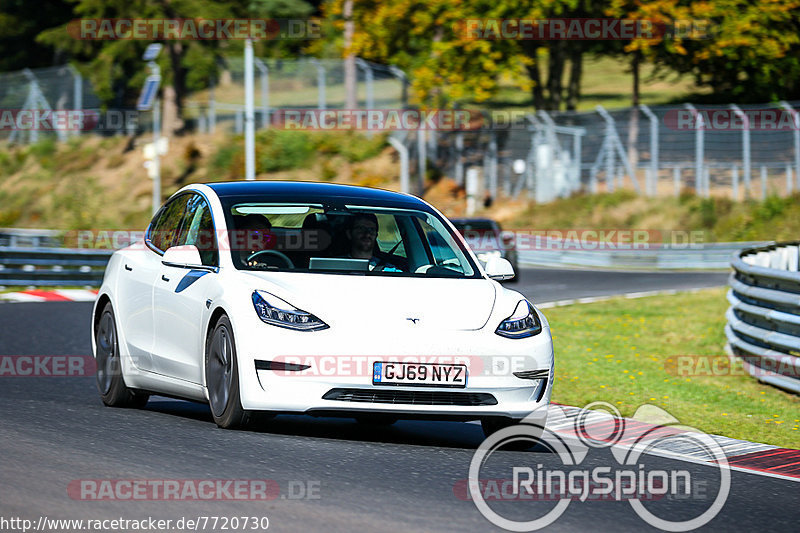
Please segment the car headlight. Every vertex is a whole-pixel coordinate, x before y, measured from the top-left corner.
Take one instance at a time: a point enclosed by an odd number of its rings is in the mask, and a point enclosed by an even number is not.
[[[501,322],[494,333],[509,338],[524,338],[534,336],[538,334],[542,331],[542,326],[538,316],[532,305],[526,300],[521,300],[518,304],[513,314]]]
[[[264,322],[268,324],[300,331],[313,331],[325,329],[329,327],[327,324],[314,315],[302,310],[298,309],[284,300],[272,294],[262,291],[254,291],[252,295],[252,299],[254,307],[260,319]]]

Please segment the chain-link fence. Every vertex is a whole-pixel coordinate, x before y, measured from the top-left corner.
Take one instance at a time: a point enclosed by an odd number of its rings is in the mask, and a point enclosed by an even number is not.
[[[712,106],[661,106],[606,110],[599,106],[592,112],[538,112],[508,120],[509,112],[484,113],[485,128],[477,131],[418,132],[427,142],[409,142],[413,158],[417,157],[415,149],[436,137],[435,146],[428,157],[441,171],[480,196],[495,198],[499,195],[514,197],[524,194],[542,203],[583,190],[590,193],[626,188],[648,195],[678,195],[686,188],[704,197],[725,195],[734,199],[763,198],[770,194],[785,195],[800,190],[800,119],[796,110],[800,102],[781,102],[777,104]],[[477,168],[478,186],[465,183],[469,168]]]
[[[420,190],[430,168],[453,178],[476,195],[493,198],[526,196],[542,203],[580,191],[592,193],[627,188],[649,195],[677,195],[686,188],[702,196],[725,195],[737,200],[789,194],[800,189],[800,119],[796,110],[800,102],[740,106],[658,106],[584,112],[484,112],[483,129],[399,131],[394,134],[393,145],[401,146],[407,158],[407,172],[416,174],[414,190]],[[0,74],[0,142],[18,143],[35,142],[46,135],[63,141],[69,136],[99,128],[40,128],[21,121],[28,116],[20,111],[99,110],[101,103],[86,80],[70,65]],[[255,59],[255,100],[256,127],[269,127],[277,109],[319,109],[344,110],[346,103],[344,61],[306,58],[289,60]],[[244,65],[241,57],[227,58],[221,75],[209,89],[192,94],[186,103],[187,126],[207,133],[221,126],[239,133],[244,130]],[[380,110],[408,108],[408,79],[400,69],[356,59],[357,109]],[[119,120],[129,127],[103,129],[125,135],[150,129],[150,113],[143,113],[131,121]],[[407,174],[401,183],[412,183]]]
[[[13,143],[34,142],[45,136],[55,136],[60,140],[79,133],[84,129],[81,124],[63,127],[52,123],[52,118],[44,116],[47,111],[70,110],[90,110],[95,114],[99,112],[100,102],[91,87],[90,83],[72,66],[64,66],[34,69],[25,69],[21,71],[0,74],[0,142],[4,141]]]
[[[274,112],[281,109],[344,109],[346,100],[344,61],[308,58],[293,60],[278,59],[269,60],[256,58],[254,64],[254,95],[256,123],[258,127],[267,127]],[[212,89],[194,94],[187,105],[189,118],[195,121],[200,131],[213,131],[224,121],[237,133],[242,133],[244,125],[244,62],[242,58],[226,58],[223,76],[211,83]],[[371,109],[401,109],[407,107],[407,78],[402,71],[394,67],[373,63],[356,58],[356,108]]]

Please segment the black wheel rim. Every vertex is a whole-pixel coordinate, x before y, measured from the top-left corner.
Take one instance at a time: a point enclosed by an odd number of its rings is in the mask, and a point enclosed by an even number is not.
[[[212,338],[208,359],[207,378],[207,384],[212,412],[217,416],[222,416],[229,401],[233,375],[233,348],[230,334],[225,326],[220,326],[215,332]]]
[[[107,394],[110,390],[114,374],[117,367],[118,356],[117,349],[117,338],[113,316],[108,311],[102,315],[98,324],[96,342],[96,361],[97,367],[96,378],[99,391],[103,394]]]

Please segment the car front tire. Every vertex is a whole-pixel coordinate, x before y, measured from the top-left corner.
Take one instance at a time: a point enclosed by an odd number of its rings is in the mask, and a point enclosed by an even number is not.
[[[214,421],[221,429],[244,429],[252,425],[267,421],[273,417],[269,412],[250,411],[244,410],[241,404],[237,354],[233,329],[227,316],[223,315],[216,323],[207,343],[204,360],[206,386],[208,390],[209,403]]]
[[[139,408],[144,407],[149,398],[149,394],[131,389],[126,386],[122,372],[118,338],[114,312],[110,302],[105,305],[102,311],[95,330],[95,337],[96,345],[95,356],[97,368],[96,375],[96,384],[102,400],[106,406]]]

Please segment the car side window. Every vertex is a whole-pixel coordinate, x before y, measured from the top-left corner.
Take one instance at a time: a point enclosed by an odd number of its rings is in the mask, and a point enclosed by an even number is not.
[[[205,199],[200,194],[194,194],[188,202],[182,224],[178,243],[195,245],[200,252],[202,264],[208,266],[218,266],[218,249],[210,207]]]
[[[377,214],[377,218],[379,227],[379,233],[377,237],[377,241],[381,250],[387,251],[394,248],[393,255],[406,258],[406,252],[405,247],[401,233],[394,215],[386,214]]]
[[[169,202],[162,211],[161,214],[150,229],[149,238],[152,245],[162,252],[175,245],[180,240],[181,232],[181,225],[186,208],[192,195],[184,194]]]

